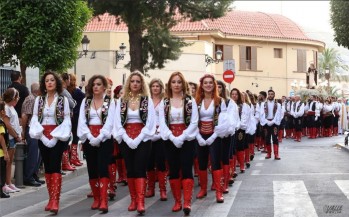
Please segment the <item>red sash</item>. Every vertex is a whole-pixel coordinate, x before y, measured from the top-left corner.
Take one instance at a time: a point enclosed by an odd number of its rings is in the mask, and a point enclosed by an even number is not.
[[[58,126],[56,125],[42,125],[44,129],[43,132],[43,133],[50,141],[53,137],[51,136],[51,132]]]
[[[208,135],[213,133],[214,130],[213,121],[200,121],[199,124],[199,128],[200,134],[204,135]]]
[[[89,125],[90,133],[91,131],[92,136],[97,137],[99,136],[100,132],[100,131],[103,127],[103,125]]]
[[[141,132],[142,128],[143,130],[144,124],[142,123],[126,123],[125,125],[125,129],[127,134],[131,139],[135,139]]]
[[[182,124],[170,124],[170,126],[169,127],[175,137],[180,136],[186,128],[185,124],[184,123]]]

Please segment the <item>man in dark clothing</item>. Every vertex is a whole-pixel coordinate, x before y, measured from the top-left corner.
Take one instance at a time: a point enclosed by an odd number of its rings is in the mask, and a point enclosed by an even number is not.
[[[18,71],[14,71],[14,69],[11,73],[11,79],[12,83],[11,84],[8,88],[15,88],[19,93],[19,97],[20,97],[17,104],[16,103],[15,109],[19,117],[21,117],[21,113],[22,105],[25,99],[29,94],[29,91],[27,87],[21,83],[22,81],[22,77],[20,72]]]

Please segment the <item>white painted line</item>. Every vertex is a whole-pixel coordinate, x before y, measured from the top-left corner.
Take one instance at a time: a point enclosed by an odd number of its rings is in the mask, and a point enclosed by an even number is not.
[[[86,199],[87,198],[83,196],[82,197],[81,192],[89,192],[90,188],[89,184],[87,184],[80,187],[70,191],[61,194],[60,199],[59,209],[61,210],[66,208],[81,201]],[[46,216],[51,212],[46,212],[45,213],[44,208],[48,202],[48,200],[46,200],[32,205],[25,208],[9,214],[2,217],[11,217],[26,216],[24,217],[31,216]]]
[[[252,170],[251,173],[251,175],[259,175],[261,171],[259,170]]]
[[[192,205],[192,209],[191,214],[192,216],[209,217],[216,216],[223,217],[227,217],[235,199],[238,191],[241,185],[242,181],[235,181],[232,187],[229,188],[229,193],[223,195],[224,199],[224,203],[216,203],[216,199],[215,196],[211,197],[207,196],[206,198],[200,200],[196,200]],[[212,194],[215,195],[215,192],[212,192]],[[211,192],[209,191],[208,191],[209,195]]]
[[[349,180],[335,180],[335,182],[337,185],[349,200]]]
[[[256,163],[255,165],[256,167],[260,167],[263,166],[263,163]]]
[[[266,156],[263,156],[258,159],[259,160],[266,160],[265,157]]]
[[[257,173],[259,174],[252,174],[251,172],[251,175],[269,176],[298,176],[311,175],[309,176],[318,175],[349,175],[349,173],[296,173],[274,174],[263,174]]]
[[[234,78],[236,76],[232,75],[224,75],[224,78]]]
[[[273,181],[274,201],[274,217],[316,217],[318,216],[303,181]]]

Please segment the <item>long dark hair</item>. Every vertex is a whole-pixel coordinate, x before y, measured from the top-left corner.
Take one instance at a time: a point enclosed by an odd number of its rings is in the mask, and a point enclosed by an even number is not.
[[[228,98],[226,94],[227,94],[226,91],[226,87],[225,83],[220,80],[217,80],[217,85],[220,85],[222,88],[222,90],[220,94],[219,93],[220,97],[221,97],[226,100],[228,99],[226,98]]]
[[[45,82],[46,77],[49,75],[53,75],[54,78],[56,82],[56,92],[59,94],[61,94],[63,90],[62,82],[60,78],[57,74],[56,72],[49,70],[45,72],[45,74],[41,77],[40,84],[40,90],[41,94],[45,94],[47,92]]]
[[[101,79],[102,82],[104,87],[107,88],[108,86],[108,82],[106,78],[102,75],[95,75],[91,77],[88,81],[88,83],[86,89],[86,97],[92,97],[93,95],[93,82],[97,79]]]
[[[233,88],[230,93],[231,96],[234,90],[235,91],[236,91],[238,95],[238,98],[236,102],[237,105],[243,104],[242,97],[242,95],[240,91],[238,90],[240,89],[234,88]]]

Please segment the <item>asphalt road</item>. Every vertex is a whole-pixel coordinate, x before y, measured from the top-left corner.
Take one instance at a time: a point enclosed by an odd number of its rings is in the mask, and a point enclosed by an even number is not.
[[[333,147],[338,142],[343,142],[343,136],[310,140],[303,137],[302,143],[297,143],[292,140],[284,140],[280,145],[280,161],[269,159],[264,159],[265,154],[258,152],[249,169],[243,174],[239,174],[229,194],[224,195],[226,201],[222,204],[215,203],[215,192],[210,191],[205,199],[198,200],[194,197],[198,193],[197,178],[193,196],[191,216],[203,217],[208,216],[216,216],[223,217],[227,216],[266,217],[294,217],[323,217],[328,216],[345,217],[349,216],[349,152]],[[0,215],[5,217],[14,216],[49,216],[50,213],[42,211],[47,202],[47,192],[45,186],[38,188],[27,187],[23,192],[11,194],[11,199],[0,199]],[[91,210],[92,199],[85,198],[89,188],[87,175],[85,174],[64,182],[62,191],[59,216],[100,216],[100,212]],[[173,200],[168,183],[168,201],[159,201],[158,187],[155,197],[146,199],[146,216],[183,216],[183,212],[172,213],[171,209],[173,205]],[[119,186],[115,200],[109,202],[109,213],[102,216],[137,216],[137,212],[128,212],[127,208],[130,200],[127,187]]]

